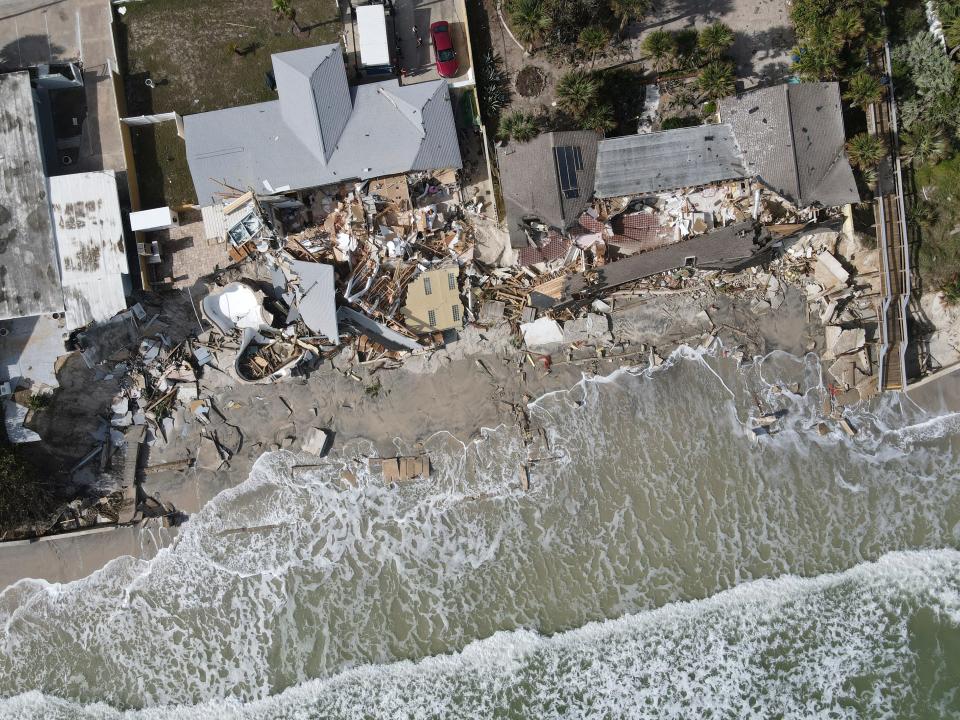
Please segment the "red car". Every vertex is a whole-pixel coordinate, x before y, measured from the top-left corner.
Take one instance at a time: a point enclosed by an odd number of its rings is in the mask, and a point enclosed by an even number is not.
[[[449,24],[443,20],[430,24],[431,42],[434,48],[436,66],[438,74],[442,77],[447,78],[455,76],[458,70],[458,64],[449,31]]]

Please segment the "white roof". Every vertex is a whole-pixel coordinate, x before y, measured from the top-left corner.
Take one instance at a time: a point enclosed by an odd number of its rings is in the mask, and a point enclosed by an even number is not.
[[[129,269],[126,255],[116,179],[113,170],[53,176],[49,178],[50,196],[66,312],[66,330],[70,331],[94,321],[103,321],[126,309],[125,282],[129,284]]]
[[[390,65],[389,43],[387,33],[384,6],[379,4],[372,4],[357,7],[356,12],[359,41],[360,57],[363,66]]]
[[[173,216],[169,207],[161,207],[152,209],[134,212],[129,213],[130,223],[132,231],[146,231],[162,229],[171,227],[174,223]]]

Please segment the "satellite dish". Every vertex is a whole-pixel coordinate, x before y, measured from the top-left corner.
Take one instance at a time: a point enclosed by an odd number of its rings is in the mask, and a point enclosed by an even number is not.
[[[145,81],[145,85],[149,88],[153,89],[155,88],[155,84],[153,80],[149,78],[148,77]]]

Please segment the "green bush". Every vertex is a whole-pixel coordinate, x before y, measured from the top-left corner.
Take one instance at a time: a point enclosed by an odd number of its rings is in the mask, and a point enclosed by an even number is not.
[[[686,127],[699,126],[701,123],[698,117],[691,115],[689,116],[677,116],[668,118],[662,121],[661,126],[661,130],[669,130]]]
[[[59,503],[49,485],[41,479],[32,465],[18,455],[15,448],[5,444],[0,446],[0,534],[6,534],[27,524],[48,521],[57,511]]]

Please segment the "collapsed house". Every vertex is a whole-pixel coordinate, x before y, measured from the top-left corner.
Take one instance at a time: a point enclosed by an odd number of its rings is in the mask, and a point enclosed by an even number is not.
[[[407,286],[406,302],[402,310],[406,326],[419,333],[450,330],[462,326],[463,318],[463,307],[460,300],[459,281],[460,268],[454,265],[425,271]]]
[[[201,206],[217,198],[248,190],[269,195],[408,172],[461,167],[460,149],[447,83],[442,80],[407,85],[391,80],[350,87],[339,43],[274,54],[272,58],[278,100],[185,116],[183,120],[188,163]]]

